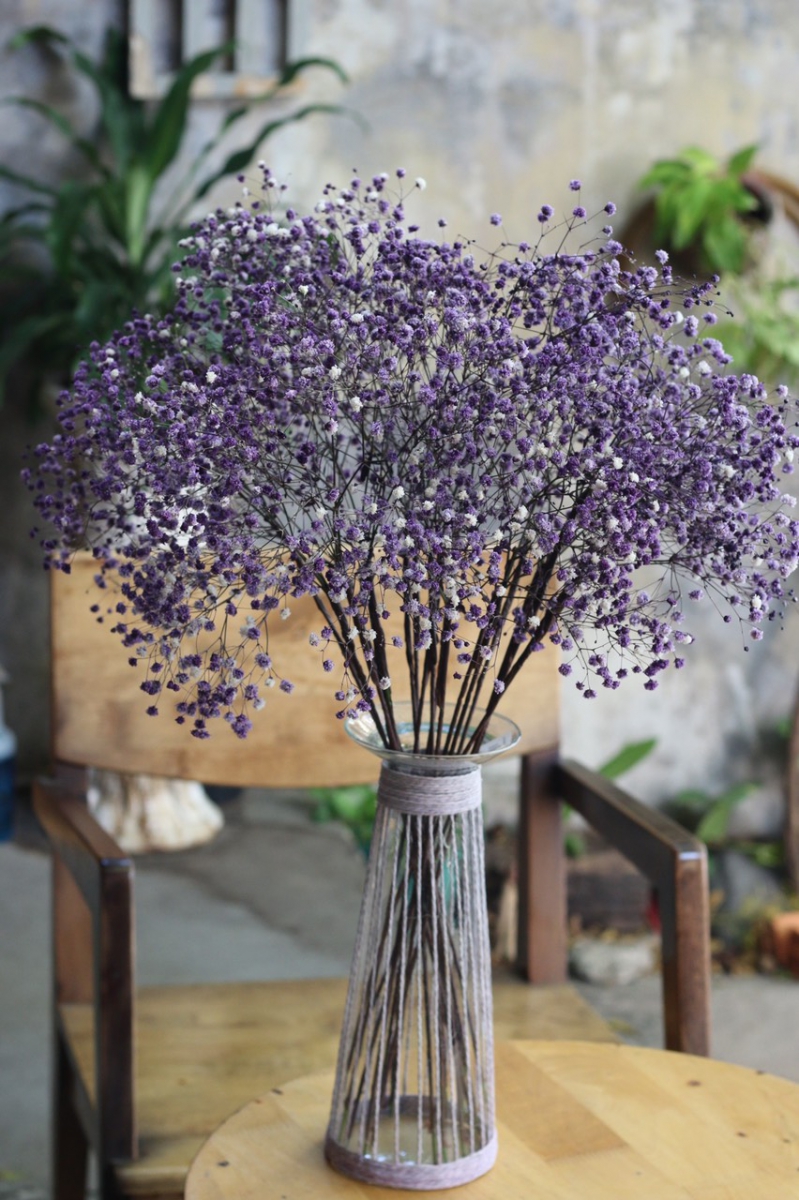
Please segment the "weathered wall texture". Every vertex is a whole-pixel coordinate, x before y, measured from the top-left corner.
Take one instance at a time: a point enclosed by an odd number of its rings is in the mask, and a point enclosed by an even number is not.
[[[506,0],[493,6],[477,0],[293,0],[301,52],[335,57],[353,79],[347,91],[322,72],[311,75],[293,99],[344,102],[367,118],[368,130],[342,117],[323,117],[279,133],[264,154],[300,206],[314,202],[324,181],[343,181],[354,166],[364,175],[401,165],[428,180],[428,190],[412,202],[426,232],[442,214],[456,230],[491,245],[487,214],[499,210],[512,237],[523,238],[541,201],[564,206],[567,180],[578,175],[584,182],[583,201],[591,210],[613,198],[624,216],[637,203],[633,183],[651,161],[694,142],[722,155],[757,140],[763,165],[799,180],[799,116],[792,89],[799,70],[799,8],[790,0]],[[760,726],[770,726],[790,707],[799,670],[799,617],[793,615],[781,641],[772,636],[746,656],[739,633],[698,612],[689,667],[650,697],[633,684],[588,704],[567,688],[564,693],[565,749],[596,763],[626,740],[656,734],[660,740],[657,753],[630,781],[652,799],[686,786],[714,786],[749,773]],[[41,588],[30,551],[21,549],[24,504],[13,496],[17,434],[3,437],[3,508],[10,515],[3,533],[0,590],[0,655],[15,673],[10,713],[23,738],[26,764],[42,753],[41,718],[43,674]],[[21,23],[46,20],[84,38],[93,49],[115,7],[110,0],[86,0],[81,4],[31,1],[1,6],[0,43]],[[17,155],[51,175],[65,168],[55,138],[45,137],[35,119],[8,114],[0,129],[0,160]],[[25,90],[54,99],[53,83],[30,60],[13,62],[0,58],[1,91]],[[196,147],[217,117],[206,108],[197,111],[193,141]],[[72,96],[76,118],[91,128],[92,114],[79,90]],[[779,821],[776,791],[759,816]],[[229,187],[217,197],[232,200],[237,190]]]

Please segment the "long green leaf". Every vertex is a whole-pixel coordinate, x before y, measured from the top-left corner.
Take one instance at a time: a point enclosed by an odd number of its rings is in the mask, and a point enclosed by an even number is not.
[[[741,149],[731,156],[727,163],[727,171],[729,175],[740,177],[748,168],[751,164],[760,146],[756,143]]]
[[[147,227],[150,203],[154,184],[154,179],[143,165],[134,164],[125,177],[125,240],[128,259],[134,267],[138,267],[143,260],[147,239]]]
[[[708,213],[713,190],[713,181],[705,176],[696,179],[682,190],[677,217],[672,234],[672,243],[676,249],[682,249],[689,245],[702,225]]]
[[[710,266],[717,271],[740,273],[744,267],[748,245],[748,237],[745,229],[733,215],[727,215],[721,220],[707,227],[703,235],[702,243]]]
[[[334,60],[326,57],[309,56],[286,63],[281,73],[277,86],[282,88],[293,82],[296,77],[310,67],[317,66],[329,69],[338,76],[342,83],[348,84],[350,80],[348,75],[341,65]]]
[[[273,100],[303,71],[311,66],[321,66],[332,70],[345,83],[349,83],[349,78],[341,66],[332,59],[320,57],[309,57],[286,64],[281,75],[274,85],[262,94],[249,97],[247,104],[229,112],[224,119],[215,135],[205,143],[198,157],[198,161],[205,159],[217,146],[225,133],[251,111],[253,105]]]
[[[167,94],[159,105],[150,127],[149,150],[144,162],[145,167],[153,181],[159,178],[174,159],[180,147],[186,128],[191,87],[195,79],[210,68],[214,61],[231,50],[234,43],[228,43],[223,46],[197,55],[178,72]]]
[[[6,378],[9,370],[34,345],[37,340],[46,335],[51,335],[61,326],[65,325],[65,317],[63,313],[48,315],[37,314],[17,322],[11,327],[0,343],[0,403],[2,403]]]
[[[76,150],[80,151],[96,170],[107,177],[109,173],[107,168],[101,159],[94,145],[79,134],[65,117],[50,106],[32,98],[14,96],[3,98],[0,103],[26,108],[41,115],[63,134]]]
[[[610,780],[615,779],[631,769],[649,755],[654,749],[657,744],[657,738],[653,738],[625,745],[620,752],[598,768],[598,773]]]
[[[5,179],[10,182],[27,188],[38,193],[55,197],[57,190],[56,188],[38,181],[32,178],[17,172],[5,166],[0,166],[0,179]]]
[[[310,104],[286,116],[269,121],[260,129],[250,145],[231,154],[220,168],[205,180],[194,193],[192,199],[196,201],[204,197],[219,180],[229,175],[239,173],[251,163],[263,141],[279,129],[302,120],[314,113],[333,113],[350,115],[357,119],[357,115],[340,106],[327,104]]]
[[[25,204],[5,211],[0,219],[0,229],[5,237],[13,238],[30,236],[31,230],[41,233],[43,225],[25,226],[18,224],[20,218],[27,217],[30,213],[45,212],[50,212],[52,206],[39,202],[32,201]]]
[[[641,178],[638,183],[639,188],[647,188],[666,185],[676,182],[682,183],[691,175],[691,170],[688,164],[679,160],[658,160]]]
[[[94,187],[68,180],[61,186],[56,203],[52,211],[52,217],[47,227],[47,243],[56,273],[61,276],[67,278],[73,274],[73,264],[79,252],[78,235],[81,226],[86,220],[87,213],[93,198]]]
[[[719,161],[702,147],[690,146],[681,151],[681,157],[689,163],[697,175],[710,175],[716,173],[719,168]]]
[[[144,104],[130,96],[127,85],[127,42],[119,32],[113,28],[108,31],[104,54],[100,63],[96,64],[78,49],[72,49],[71,58],[74,67],[93,83],[100,101],[100,118],[115,160],[114,169],[116,173],[124,172],[132,160],[141,150],[145,135]]]
[[[725,839],[730,818],[735,807],[747,797],[753,789],[753,784],[745,783],[733,787],[715,800],[703,817],[696,830],[696,836],[708,844],[717,844]]]
[[[20,30],[10,38],[6,45],[7,50],[15,51],[29,44],[33,44],[50,46],[54,44],[68,45],[70,42],[68,37],[48,25],[36,25]]]

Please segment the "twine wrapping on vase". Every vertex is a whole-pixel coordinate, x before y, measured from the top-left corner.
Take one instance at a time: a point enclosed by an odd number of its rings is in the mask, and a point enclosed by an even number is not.
[[[492,1166],[496,1155],[490,959],[485,894],[480,767],[457,774],[410,774],[383,763],[378,792],[378,808],[352,966],[325,1155],[333,1167],[364,1182],[415,1189],[448,1188],[480,1176]]]

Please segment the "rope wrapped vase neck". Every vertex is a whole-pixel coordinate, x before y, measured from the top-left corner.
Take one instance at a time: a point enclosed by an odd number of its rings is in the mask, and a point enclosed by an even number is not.
[[[479,806],[482,798],[482,784],[480,767],[475,767],[470,771],[446,775],[409,773],[396,769],[389,764],[383,764],[378,787],[378,803],[392,810],[410,815],[447,816],[463,813]]]
[[[410,1189],[449,1188],[472,1180],[492,1167],[496,1154],[490,960],[485,892],[480,770],[452,763],[458,773],[408,774],[385,762],[381,770],[376,820],[351,972],[325,1154],[333,1168],[364,1182]]]

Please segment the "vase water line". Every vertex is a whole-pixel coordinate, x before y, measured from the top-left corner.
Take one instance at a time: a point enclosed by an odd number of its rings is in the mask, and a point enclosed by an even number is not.
[[[379,750],[384,759],[378,791],[378,807],[347,998],[332,1107],[324,1150],[329,1163],[341,1172],[368,1183],[412,1189],[446,1188],[465,1183],[490,1170],[496,1156],[490,954],[485,889],[481,772],[479,762],[493,754],[438,756]]]

